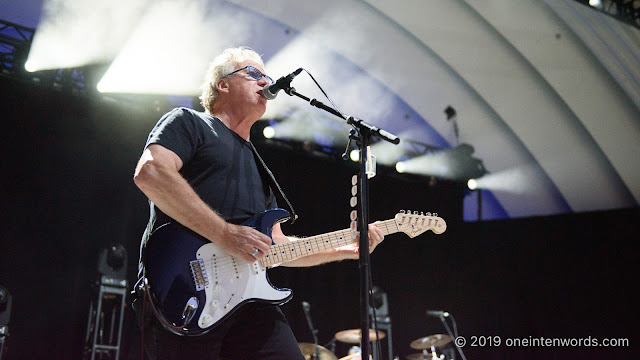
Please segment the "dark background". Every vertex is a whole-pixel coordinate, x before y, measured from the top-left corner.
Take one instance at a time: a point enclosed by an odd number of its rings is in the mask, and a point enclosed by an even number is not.
[[[426,309],[445,309],[455,316],[460,334],[468,339],[464,352],[468,359],[626,359],[635,357],[637,300],[631,289],[638,287],[638,259],[636,241],[640,239],[639,208],[556,216],[473,223],[462,222],[463,185],[440,181],[430,185],[426,179],[398,175],[382,167],[371,183],[371,221],[391,219],[401,209],[436,212],[449,224],[446,232],[439,235],[428,232],[411,240],[404,234],[390,235],[371,257],[373,284],[387,292],[393,325],[394,353],[402,357],[417,352],[408,346],[412,340],[446,331],[438,319],[425,316]],[[128,281],[135,281],[139,240],[149,214],[145,196],[133,185],[132,174],[149,130],[167,108],[146,99],[117,101],[68,94],[29,83],[0,77],[1,174],[0,283],[14,295],[5,359],[82,359],[90,302],[96,298],[98,253],[111,244],[121,244],[128,250]],[[355,165],[324,157],[312,156],[255,141],[261,152],[301,216],[297,224],[283,226],[288,234],[306,236],[347,228],[351,177],[356,171]],[[337,331],[359,328],[359,282],[357,262],[347,261],[305,269],[276,268],[269,272],[273,285],[294,289],[294,299],[282,307],[300,343],[313,341],[300,304],[308,300],[321,345],[329,342]],[[507,347],[506,338],[629,338],[630,347]],[[126,310],[121,359],[140,359],[140,335],[131,310]],[[501,346],[470,346],[473,336],[500,336]],[[337,357],[345,356],[349,345],[337,344]]]

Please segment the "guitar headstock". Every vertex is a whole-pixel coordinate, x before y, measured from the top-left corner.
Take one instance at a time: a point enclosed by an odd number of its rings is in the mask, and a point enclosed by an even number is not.
[[[415,237],[429,230],[430,230],[437,234],[443,233],[446,229],[446,222],[441,218],[437,216],[437,213],[422,213],[407,211],[400,211],[394,218],[399,230],[405,233],[411,238]]]

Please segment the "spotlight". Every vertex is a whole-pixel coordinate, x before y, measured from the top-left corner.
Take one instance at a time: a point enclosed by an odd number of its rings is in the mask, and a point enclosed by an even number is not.
[[[38,70],[38,67],[33,60],[27,60],[25,64],[25,70],[29,72],[34,72]]]
[[[360,157],[360,151],[355,149],[350,152],[350,159],[355,162],[358,162]]]
[[[266,139],[270,139],[274,137],[275,135],[275,130],[274,128],[270,126],[266,126],[263,130],[263,134]]]
[[[127,253],[125,248],[121,244],[116,244],[104,249],[100,254],[98,264],[98,271],[103,277],[116,278],[124,280],[126,278],[127,266],[126,260],[127,258]]]
[[[469,179],[467,183],[468,188],[471,190],[475,190],[477,187],[477,181],[474,179]]]
[[[4,327],[9,324],[11,309],[12,298],[11,295],[7,289],[0,284],[0,327]],[[0,336],[5,335],[9,334],[4,334],[0,331]],[[0,359],[2,354],[0,353]]]
[[[602,1],[600,0],[589,0],[589,5],[593,7],[600,8],[602,7]]]
[[[398,162],[395,167],[397,172],[400,173],[404,173],[406,170],[406,164],[403,162]]]

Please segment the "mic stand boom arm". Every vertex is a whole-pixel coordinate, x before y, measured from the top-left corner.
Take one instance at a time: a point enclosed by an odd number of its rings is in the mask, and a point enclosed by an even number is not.
[[[398,144],[401,140],[397,136],[368,123],[361,119],[350,117],[345,118],[340,112],[315,99],[311,99],[299,93],[292,87],[287,87],[284,91],[291,96],[297,96],[308,102],[313,106],[322,109],[344,120],[359,131],[365,130],[374,136],[394,144]]]
[[[313,106],[319,108],[339,117],[344,120],[356,130],[357,134],[355,138],[360,149],[360,170],[358,183],[360,186],[360,213],[358,217],[358,228],[360,232],[359,246],[360,288],[360,309],[361,331],[361,359],[369,359],[371,351],[370,347],[369,324],[369,299],[370,291],[369,276],[370,270],[368,228],[369,218],[368,209],[369,206],[368,199],[369,192],[367,170],[368,148],[373,136],[397,145],[401,141],[398,137],[386,131],[380,129],[360,119],[351,116],[346,118],[338,111],[330,107],[315,99],[311,99],[299,93],[292,87],[288,87],[283,89],[289,96],[297,96],[308,102]]]

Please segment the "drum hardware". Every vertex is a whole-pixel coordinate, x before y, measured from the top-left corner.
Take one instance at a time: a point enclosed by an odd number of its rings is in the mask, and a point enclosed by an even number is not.
[[[408,355],[406,358],[408,360],[432,360],[432,354],[426,351],[422,353],[417,353]]]
[[[361,348],[358,346],[352,346],[349,351],[349,354],[337,360],[362,360]],[[373,356],[371,353],[369,356],[369,360],[373,360]]]
[[[338,341],[351,344],[360,344],[362,338],[361,329],[350,329],[348,330],[344,330],[336,333],[334,337]],[[387,335],[384,332],[371,329],[369,331],[369,338],[372,342],[383,338]]]
[[[427,349],[423,349],[422,353],[412,354],[407,356],[407,360],[444,360],[446,355],[442,354],[438,357],[437,352],[435,346],[430,347],[431,351],[431,352],[427,351]]]
[[[436,334],[416,339],[410,343],[410,347],[417,350],[422,350],[422,353],[412,354],[407,357],[408,360],[441,360],[445,358],[444,353],[439,356],[437,354],[436,348],[440,348],[448,344],[452,341],[451,337],[449,335],[441,334]]]
[[[448,343],[453,338],[457,339],[459,335],[456,322],[454,317],[452,313],[445,311],[441,311],[427,310],[426,313],[427,316],[431,316],[438,317],[442,323],[446,330],[448,335],[440,335],[443,341],[445,336],[448,338]],[[458,344],[456,340],[452,343],[460,356],[461,356],[462,360],[467,360],[462,349]],[[453,327],[453,332],[448,324],[447,320],[450,320]],[[426,338],[422,338],[425,339],[424,343],[427,343]],[[421,338],[417,340],[422,340]],[[436,341],[435,339],[431,341]]]
[[[435,349],[434,350],[433,348],[431,352],[429,352],[425,349],[422,353],[411,354],[406,357],[407,360],[441,360],[446,359],[444,355],[437,356]]]
[[[381,330],[385,332],[387,341],[388,360],[394,360],[393,350],[392,327],[392,323],[390,314],[387,294],[378,286],[373,286],[371,290],[370,312],[371,320],[374,325],[371,327],[377,330]],[[380,341],[374,346],[372,348],[372,353],[374,358],[379,359],[383,359],[382,354],[379,354],[382,350]]]
[[[436,334],[420,338],[415,340],[410,343],[410,347],[417,350],[422,350],[442,347],[447,344],[452,340],[449,335],[441,334]]]
[[[311,343],[297,343],[303,355],[306,360],[338,360],[335,354],[324,347],[320,345],[316,345]],[[317,353],[319,357],[315,357]]]

